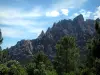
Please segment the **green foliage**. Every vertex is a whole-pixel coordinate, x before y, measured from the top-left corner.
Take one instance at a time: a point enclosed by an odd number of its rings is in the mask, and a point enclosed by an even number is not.
[[[83,69],[82,69],[80,73],[80,75],[97,75],[92,71],[93,70],[87,67]]]
[[[52,65],[51,62],[48,58],[42,51],[39,52],[36,55],[34,55],[34,59],[33,59],[33,62],[35,62],[36,63],[36,68],[39,68],[41,66],[41,67],[44,66],[46,69],[52,69]],[[43,65],[43,64],[45,64]],[[46,66],[46,67],[45,66]]]
[[[34,75],[34,71],[36,67],[36,64],[34,63],[28,63],[30,64],[26,65],[26,70],[28,74],[29,75]]]
[[[27,73],[26,73],[24,68],[23,68],[19,65],[11,65],[9,73],[15,75],[27,75]]]
[[[46,70],[46,75],[57,75],[56,71],[55,70],[49,71],[51,70]]]
[[[2,64],[0,64],[0,75],[8,75],[9,69],[6,65]]]
[[[68,73],[64,73],[64,75],[76,75],[75,72],[72,71]]]
[[[0,44],[1,44],[3,40],[2,35],[1,28],[0,30]]]
[[[100,72],[100,25],[99,22],[96,20],[95,29],[96,29],[96,32],[98,32],[96,33],[96,36],[91,39],[90,42],[88,43],[88,45],[87,45],[88,55],[87,55],[87,65],[86,65],[89,68],[89,70],[87,70],[87,69],[85,70],[86,73],[91,73],[91,72],[94,73],[95,75],[100,75],[99,71]],[[92,74],[88,74],[88,75],[92,75]],[[91,71],[91,70],[93,70]],[[89,70],[90,70],[90,71]],[[87,72],[86,71],[87,71]],[[89,71],[89,72],[88,71]]]
[[[8,50],[0,50],[0,75],[100,75],[100,26],[98,21],[96,21],[95,25],[96,33],[97,31],[96,36],[95,36],[87,43],[86,50],[88,51],[87,55],[87,59],[86,63],[83,59],[84,63],[85,62],[84,64],[79,62],[80,61],[79,56],[79,50],[76,44],[76,42],[75,38],[70,36],[66,36],[62,38],[59,41],[56,45],[56,56],[53,62],[53,65],[52,63],[48,58],[48,56],[46,55],[41,51],[36,54],[34,54],[33,59],[34,60],[30,63],[27,63],[27,65],[21,65],[18,61],[14,60],[10,60],[9,54]],[[2,43],[2,35],[0,32],[0,43]]]
[[[11,67],[13,65],[18,66],[16,65],[20,65],[20,63],[18,61],[14,60],[9,60],[11,61],[6,62],[7,67]]]
[[[45,64],[44,64],[40,62],[37,66],[36,63],[31,63],[26,66],[26,68],[28,75],[46,75],[45,72],[46,69],[45,69]],[[37,67],[38,66],[38,67]]]
[[[99,35],[100,33],[100,23],[96,18],[95,29]]]
[[[62,72],[68,72],[77,70],[79,59],[79,49],[78,49],[76,44],[75,39],[74,37],[66,36],[64,37],[58,42],[56,46],[57,52],[56,51],[57,55],[56,53],[55,65],[54,63],[56,69],[59,74],[60,75],[64,73]]]
[[[97,75],[100,75],[100,59],[96,58],[94,65],[94,66],[96,70],[95,70]]]
[[[33,62],[28,64],[27,66],[26,64],[26,68],[28,75],[49,75],[46,73],[53,74],[54,73],[55,75],[55,72],[51,70],[53,69],[53,68],[51,63],[47,56],[42,52],[41,51],[39,52],[38,53],[34,55],[33,60]]]
[[[8,61],[10,58],[8,51],[9,50],[4,50],[0,51],[0,63],[4,63]]]
[[[91,68],[92,66],[93,68],[93,64],[95,60],[94,53],[95,50],[93,49],[95,48],[94,39],[91,39],[87,44],[88,55],[87,56],[87,66]]]
[[[0,71],[1,75],[27,75],[27,74],[24,68],[20,65],[18,61],[12,60],[10,61],[9,61],[6,63],[0,65]]]
[[[95,37],[90,40],[90,42],[88,42],[87,47],[88,52],[87,61],[88,67],[93,67],[95,62],[96,58],[100,59],[100,49],[99,51],[100,47],[100,36],[98,30],[100,29],[98,25],[99,25],[97,21],[95,26],[97,33],[97,35]]]

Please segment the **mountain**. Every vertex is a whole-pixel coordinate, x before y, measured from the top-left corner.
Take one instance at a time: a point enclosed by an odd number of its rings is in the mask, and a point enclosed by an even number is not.
[[[23,61],[21,60],[26,60],[26,59],[30,60],[34,54],[41,50],[46,54],[48,55],[48,57],[52,59],[55,56],[56,52],[55,46],[58,40],[60,40],[61,37],[66,36],[74,36],[76,39],[76,41],[81,51],[81,54],[85,52],[84,46],[85,46],[87,40],[93,36],[94,36],[95,31],[94,22],[95,24],[94,20],[88,19],[84,21],[84,18],[82,14],[79,15],[72,20],[71,19],[67,20],[65,19],[53,24],[52,28],[48,28],[46,32],[45,31],[45,34],[43,30],[40,35],[35,39],[31,40],[22,40],[18,42],[17,43],[16,45],[11,47],[11,48],[8,49],[12,59],[20,60]]]

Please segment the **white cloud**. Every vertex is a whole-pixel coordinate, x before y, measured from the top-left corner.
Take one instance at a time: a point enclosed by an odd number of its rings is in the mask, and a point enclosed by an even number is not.
[[[57,10],[62,12],[60,13],[58,14],[61,14],[62,13],[63,15],[68,16],[69,10],[75,8],[76,9],[81,7],[87,0],[56,0],[58,1],[54,2],[49,10]],[[85,14],[87,18],[88,17],[90,13],[89,11],[87,16],[85,13],[84,16]],[[51,14],[49,13],[51,12],[47,13],[47,14]],[[77,2],[78,2],[78,3],[77,4]],[[74,14],[74,16],[75,16],[75,15]]]
[[[0,29],[2,29],[3,36],[5,37],[16,38],[21,38],[19,39],[24,38],[22,39],[27,38],[32,36],[29,34],[33,34],[33,37],[35,33],[35,37],[37,37],[41,31],[42,29],[43,31],[44,27],[43,28],[41,27],[45,25],[49,22],[40,21],[40,22],[34,18],[42,16],[42,12],[38,11],[41,9],[33,9],[35,10],[32,9],[31,11],[27,12],[22,11],[19,9],[12,9],[8,8],[10,9],[4,9],[0,10],[0,24],[10,26],[12,26],[7,28],[8,27],[0,27]],[[26,34],[27,31],[28,34]],[[31,18],[33,19],[30,19]],[[36,28],[37,27],[39,28]]]
[[[13,29],[13,28],[1,27],[2,31],[3,38],[4,37],[17,38],[19,38],[23,36],[23,32],[20,30]]]
[[[57,0],[55,4],[55,1],[53,5],[52,4],[52,9],[57,10],[68,8],[79,8],[88,0]]]
[[[73,14],[75,17],[79,15],[78,13],[75,13]]]
[[[34,24],[34,21],[21,19],[1,19],[0,24],[3,24],[11,26],[25,26]]]
[[[45,31],[46,31],[46,28],[37,28],[31,27],[29,31],[31,33],[36,33],[38,35],[35,37],[39,36],[42,30]]]
[[[37,17],[38,17],[42,16],[42,12],[41,11],[40,13],[41,9],[37,7],[35,8],[31,9],[33,10],[27,11],[23,11],[22,9],[18,9],[14,8],[16,9],[12,8],[2,8],[4,9],[0,8],[0,18],[5,19],[9,19],[22,18],[29,18],[34,17],[32,18]]]
[[[30,38],[31,36],[35,34],[35,38],[36,37],[40,34],[42,30],[45,30],[45,28],[42,28],[30,27],[22,29],[17,28],[13,28],[1,27],[3,37],[15,38],[26,39]],[[28,36],[27,34],[28,32]],[[30,34],[31,34],[31,35],[30,36]]]
[[[92,13],[92,12],[84,10],[85,9],[82,9],[78,12],[81,12],[79,13],[83,15],[85,19],[89,18]]]
[[[61,9],[62,14],[66,15],[67,16],[68,16],[69,10],[67,9]]]
[[[46,16],[49,17],[56,17],[60,15],[60,13],[58,11],[54,10],[55,11],[47,12],[46,11]]]
[[[27,38],[32,36],[29,34],[33,34],[34,37],[34,33],[36,38],[44,28],[45,29],[44,25],[47,25],[48,22],[40,21],[36,20],[37,17],[39,17],[43,16],[42,10],[40,13],[41,8],[35,8],[29,11],[25,11],[21,9],[15,9],[17,8],[14,9],[10,8],[6,8],[4,9],[0,8],[0,24],[10,26],[12,26],[7,28],[8,27],[0,27],[1,30],[2,28],[3,35],[4,37],[17,38],[21,38],[19,39],[23,38]],[[27,31],[28,34],[26,34]],[[24,29],[26,30],[23,30]]]
[[[94,15],[94,19],[100,18],[100,6],[98,6],[96,10],[93,15]]]
[[[74,13],[70,18],[72,19],[79,15],[79,13]]]
[[[68,17],[71,19],[72,19],[79,15],[79,13],[73,13],[72,16]]]
[[[91,17],[92,16],[92,12],[91,11],[87,11],[83,9],[82,8],[79,12],[75,13],[74,12],[70,18],[71,18],[71,19],[79,15],[80,14],[82,14],[85,20]]]
[[[34,9],[27,11],[21,10],[23,9],[11,8],[0,8],[0,24],[10,25],[11,27],[11,25],[14,26],[26,26],[33,25],[37,24],[37,22],[33,20],[36,19],[38,17],[44,16],[43,15],[40,7],[35,7]],[[41,11],[41,12],[40,13],[40,11]],[[32,20],[31,21],[31,19],[32,19]]]

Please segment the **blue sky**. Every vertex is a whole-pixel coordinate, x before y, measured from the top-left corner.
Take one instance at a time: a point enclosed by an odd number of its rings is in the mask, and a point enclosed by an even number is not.
[[[4,38],[2,46],[3,49],[7,47],[10,47],[14,45],[19,41],[23,39],[34,39],[40,34],[42,30],[46,31],[48,27],[52,27],[53,23],[56,22],[57,22],[62,19],[72,19],[76,16],[80,14],[80,13],[83,14],[84,18],[86,19],[90,18],[93,19],[100,18],[100,0],[0,0],[0,28],[2,31],[3,38]]]

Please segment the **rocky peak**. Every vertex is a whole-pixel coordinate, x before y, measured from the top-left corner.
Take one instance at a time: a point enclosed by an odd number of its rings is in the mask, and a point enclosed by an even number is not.
[[[47,30],[47,32],[50,32],[51,28],[49,27]]]
[[[49,27],[46,32],[46,35],[50,34],[51,28]]]
[[[85,23],[84,18],[82,14],[79,15],[73,19],[73,23],[75,30],[76,31],[80,32],[81,31],[85,32],[86,30],[85,25],[84,27]]]
[[[56,27],[56,23],[55,24],[54,22],[53,27]]]
[[[39,34],[38,39],[41,39],[45,34],[43,30],[42,29],[40,36]]]
[[[98,19],[97,17],[96,21],[100,21],[99,17]]]
[[[84,18],[82,14],[79,15],[72,20],[75,21],[79,21],[83,22],[84,20]]]
[[[49,27],[46,32],[45,35],[47,38],[52,39],[53,38],[52,34],[51,30],[52,32],[52,28]]]
[[[0,30],[0,42],[2,40],[2,36],[1,29]]]
[[[9,49],[10,54],[13,58],[18,60],[18,59],[22,60],[23,58],[27,58],[29,59],[32,55],[33,54],[37,53],[39,49],[40,50],[43,50],[44,52],[45,53],[51,58],[55,56],[56,51],[55,46],[59,39],[61,39],[61,37],[69,35],[70,36],[74,36],[76,38],[78,46],[81,48],[81,53],[82,51],[84,47],[83,47],[86,43],[86,42],[89,38],[90,37],[89,33],[92,31],[93,34],[94,32],[94,20],[88,20],[84,21],[83,15],[81,13],[80,15],[76,17],[72,20],[62,20],[57,23],[55,23],[54,22],[53,27],[49,28],[48,29],[45,34],[43,30],[42,30],[41,34],[37,37],[39,38],[29,41],[31,40],[27,41],[29,40],[23,40],[17,43],[18,44],[14,46]]]
[[[31,57],[32,57],[32,53],[33,49],[32,42],[29,40],[20,40],[22,41],[18,41],[16,45],[11,47],[11,48],[7,50],[9,50],[9,54],[14,57],[10,57],[13,59],[19,60],[24,58],[28,58],[27,59]]]

